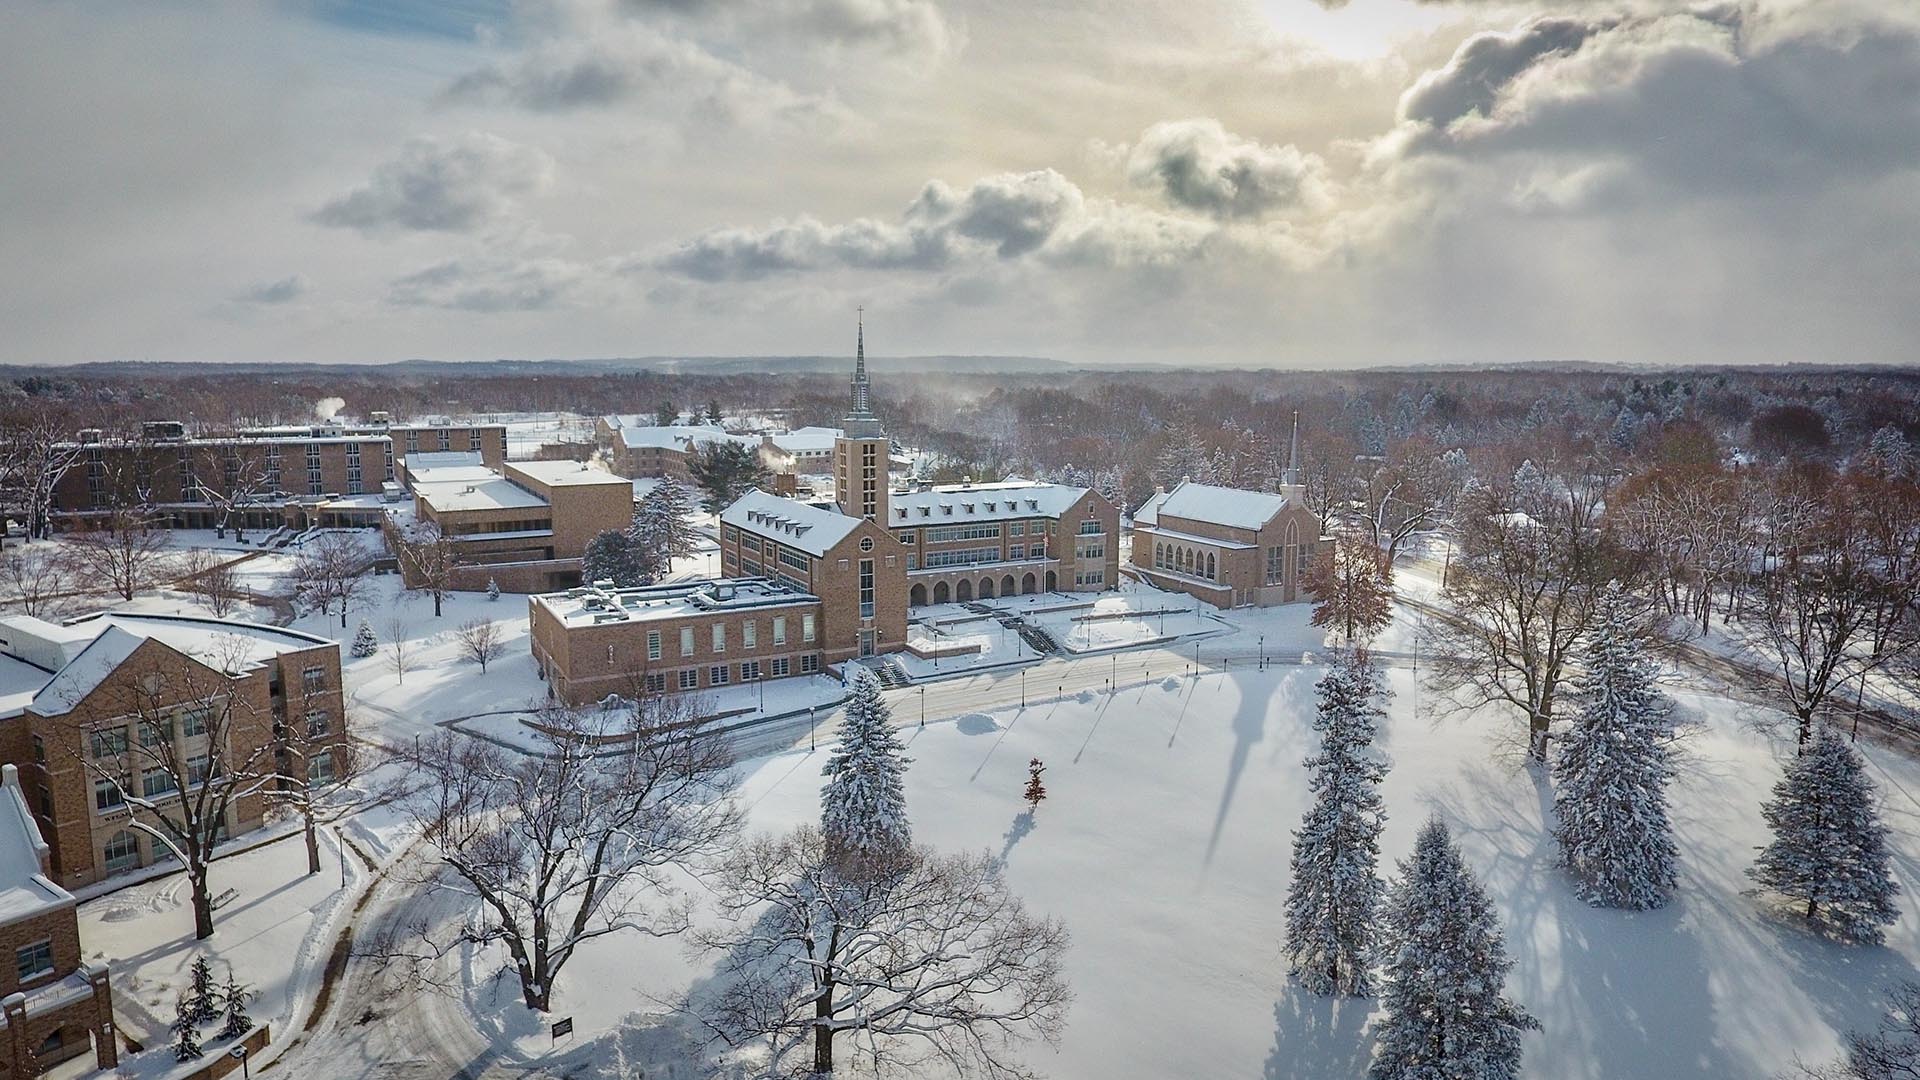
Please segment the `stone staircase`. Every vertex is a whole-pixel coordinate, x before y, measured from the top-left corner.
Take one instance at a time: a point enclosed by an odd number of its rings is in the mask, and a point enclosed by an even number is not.
[[[910,685],[911,680],[904,668],[897,660],[884,655],[859,658],[858,662],[872,672],[882,688],[891,689],[901,688]]]

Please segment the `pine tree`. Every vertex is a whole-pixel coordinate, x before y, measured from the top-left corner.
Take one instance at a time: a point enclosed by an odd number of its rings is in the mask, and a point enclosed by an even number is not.
[[[1036,757],[1029,760],[1029,779],[1023,795],[1024,800],[1029,804],[1030,809],[1037,809],[1038,803],[1046,798],[1046,792],[1041,778],[1046,766]]]
[[[1676,883],[1677,849],[1672,839],[1666,789],[1674,772],[1666,742],[1670,705],[1653,685],[1655,670],[1632,627],[1628,602],[1617,592],[1603,600],[1597,627],[1587,643],[1584,675],[1576,682],[1574,696],[1579,708],[1554,769],[1557,782],[1555,834],[1563,862],[1577,879],[1576,890],[1589,904],[1638,910],[1661,907],[1669,901]]]
[[[181,994],[176,1001],[176,1016],[171,1026],[175,1039],[172,1047],[177,1062],[196,1060],[204,1056],[197,1026],[199,1022],[197,1006],[191,994]]]
[[[1372,993],[1377,911],[1385,888],[1378,874],[1379,840],[1385,814],[1378,786],[1387,772],[1386,764],[1370,752],[1377,724],[1385,715],[1377,703],[1385,692],[1377,669],[1363,651],[1343,651],[1318,686],[1318,710],[1312,726],[1321,734],[1321,752],[1305,761],[1316,798],[1294,836],[1285,948],[1292,973],[1310,993],[1364,995]]]
[[[378,637],[370,623],[362,618],[351,646],[351,655],[356,658],[370,657],[377,654],[379,645]]]
[[[1376,1049],[1369,1080],[1512,1080],[1520,1075],[1521,1032],[1539,1027],[1537,1021],[1500,992],[1511,966],[1492,904],[1459,853],[1445,826],[1436,819],[1422,827],[1411,858],[1400,863],[1400,878],[1389,893],[1385,924],[1390,950],[1385,966],[1384,1017],[1375,1025]]]
[[[697,535],[687,520],[696,507],[695,496],[691,488],[673,476],[661,479],[636,507],[628,532],[629,539],[643,561],[663,573],[671,573],[672,561],[691,557],[697,548]]]
[[[822,772],[829,779],[822,792],[822,829],[828,853],[845,873],[883,872],[911,850],[912,837],[905,804],[903,778],[908,759],[892,725],[890,709],[881,696],[878,680],[860,670],[855,676],[835,748]]]
[[[224,1009],[225,1021],[217,1037],[224,1039],[236,1039],[244,1035],[255,1026],[247,1011],[247,1002],[255,995],[251,989],[239,983],[230,968],[228,979],[221,993]]]
[[[626,588],[645,584],[649,579],[646,569],[634,551],[627,535],[623,530],[609,529],[598,534],[589,541],[582,555],[582,578],[588,582],[610,580],[616,588]]]
[[[1809,748],[1790,762],[1761,813],[1774,833],[1750,873],[1760,884],[1806,904],[1805,914],[1810,920],[1823,916],[1845,937],[1875,945],[1883,939],[1883,926],[1897,921],[1898,912],[1893,899],[1899,888],[1890,871],[1885,827],[1880,821],[1873,785],[1865,773],[1863,760],[1834,729],[1822,724]]]
[[[218,991],[210,963],[204,955],[196,958],[190,970],[190,994],[196,1022],[207,1022],[220,1018]]]
[[[501,595],[501,590],[496,579],[490,576],[486,590],[486,596],[489,601],[498,601]]]

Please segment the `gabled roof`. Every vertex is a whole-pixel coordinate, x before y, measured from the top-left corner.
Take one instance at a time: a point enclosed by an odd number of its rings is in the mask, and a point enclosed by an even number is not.
[[[721,521],[758,536],[776,539],[782,544],[818,556],[824,555],[856,529],[863,519],[816,507],[794,500],[752,489],[722,511]]]
[[[21,791],[15,766],[7,763],[0,771],[0,849],[0,921],[9,923],[75,903],[72,895],[45,876],[45,858],[48,848]]]
[[[769,437],[774,446],[789,453],[830,451],[838,438],[844,434],[841,428],[809,426]]]
[[[71,662],[61,669],[34,696],[29,706],[37,715],[48,716],[65,714],[89,695],[147,639],[115,625],[109,625]]]
[[[1250,530],[1259,530],[1285,508],[1288,500],[1280,494],[1256,492],[1185,481],[1163,499],[1155,510],[1155,524],[1163,517],[1175,517]]]
[[[1133,513],[1132,518],[1134,525],[1139,526],[1152,527],[1157,525],[1159,507],[1168,499],[1169,492],[1162,490],[1157,492],[1152,496]]]
[[[615,431],[625,447],[630,449],[657,448],[685,451],[690,443],[696,445],[730,441],[757,447],[760,443],[759,437],[731,435],[717,425],[677,425],[661,426],[634,422],[642,418],[632,416],[607,416],[602,419]]]
[[[886,523],[891,529],[959,523],[1009,520],[1039,516],[1057,518],[1069,511],[1088,493],[1090,489],[1033,481],[1016,480],[999,482],[940,486],[920,491],[889,493],[890,507]]]

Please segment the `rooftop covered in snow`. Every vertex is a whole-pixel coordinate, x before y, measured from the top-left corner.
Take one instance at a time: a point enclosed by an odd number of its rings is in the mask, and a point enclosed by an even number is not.
[[[1136,526],[1157,527],[1165,518],[1173,517],[1250,530],[1259,530],[1287,506],[1287,498],[1281,494],[1257,492],[1197,483],[1189,480],[1182,483],[1163,499],[1158,496],[1148,502],[1134,518]]]
[[[761,491],[753,488],[721,512],[721,521],[756,535],[776,539],[783,544],[816,556],[823,555],[855,529],[862,519]]]
[[[568,627],[672,619],[701,614],[818,605],[819,598],[764,577],[713,579],[629,588],[590,586],[534,596],[532,602],[544,608]]]
[[[1069,510],[1089,492],[1087,488],[1024,480],[1009,480],[996,482],[938,486],[924,490],[895,492],[889,495],[890,509],[886,524],[894,528],[947,523],[1010,520],[1037,516],[1057,518]]]

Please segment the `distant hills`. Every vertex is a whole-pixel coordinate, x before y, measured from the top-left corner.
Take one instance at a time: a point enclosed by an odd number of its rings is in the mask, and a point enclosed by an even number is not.
[[[58,375],[105,377],[136,374],[149,377],[258,373],[264,374],[327,373],[335,374],[506,375],[637,373],[728,375],[761,373],[782,374],[844,374],[852,368],[852,356],[809,356],[741,356],[462,361],[413,359],[374,364],[285,362],[164,362],[118,361],[56,366],[20,365],[0,366],[0,370]],[[869,362],[884,372],[967,374],[1046,374],[1074,370],[1074,365],[1044,357],[975,355],[943,356],[869,357]]]

